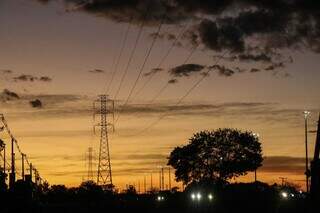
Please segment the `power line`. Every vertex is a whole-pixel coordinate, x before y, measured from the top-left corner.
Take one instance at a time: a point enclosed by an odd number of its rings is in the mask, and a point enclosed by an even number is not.
[[[158,92],[149,102],[151,104],[152,102],[153,104],[155,100],[159,97],[160,97],[163,92],[168,88],[170,84],[168,80],[166,83]],[[186,59],[184,60],[183,64],[184,66],[187,62],[188,64],[188,62],[195,52],[196,52],[197,48],[200,45],[195,45],[197,46],[193,47]]]
[[[131,97],[135,89],[143,71],[146,64],[150,56],[152,50],[156,42],[158,37],[161,30],[162,24],[163,26],[164,17],[163,17],[158,27],[158,29],[156,35],[157,36],[154,36],[153,40],[148,50],[142,65],[140,69],[137,77],[132,87],[126,100],[124,104],[123,104],[121,109],[127,105],[128,104]],[[117,122],[119,120],[120,114],[118,114],[118,116],[115,122]]]
[[[146,13],[141,24],[139,28],[139,31],[135,41],[134,46],[132,50],[127,64],[124,72],[121,78],[119,86],[117,90],[113,99],[114,99],[115,101],[118,96],[120,91],[125,78],[128,72],[128,70],[134,55],[137,47],[137,45],[140,39],[145,23],[147,15],[147,13]]]
[[[187,25],[185,25],[180,32],[178,36],[177,36],[172,44],[164,56],[160,61],[157,67],[155,68],[161,68],[162,65],[167,58],[170,54],[174,47],[177,45],[178,41],[182,36],[185,31],[185,30],[187,27]],[[153,78],[155,75],[155,73],[152,73],[149,77],[145,82],[141,88],[140,88],[136,94],[136,96],[138,96],[148,84]]]
[[[196,81],[182,97],[178,100],[174,106],[176,106],[180,105],[185,98],[203,81],[209,74],[213,69],[208,68],[207,70],[198,81]],[[135,136],[140,135],[152,128],[154,126],[167,116],[169,115],[169,113],[168,111],[166,112],[160,116],[159,117],[159,118],[149,125],[137,133],[138,134],[130,135],[131,136]],[[221,58],[219,58],[213,66],[215,66],[220,62]],[[232,52],[230,51],[225,51],[222,56],[222,57],[226,55],[226,54]]]
[[[28,159],[26,154],[24,154],[21,150],[18,142],[12,133],[9,127],[3,114],[0,114],[0,122],[3,124],[7,134],[12,141],[12,147],[15,144],[20,155],[24,155],[27,165],[31,166],[31,164]],[[33,167],[35,171],[37,171],[38,178],[42,180],[43,180],[40,176],[37,170]],[[14,174],[15,173],[22,177],[22,175],[16,170],[14,170]],[[10,166],[13,167],[14,165],[14,164]],[[8,164],[7,161],[6,163]],[[12,159],[12,156],[11,157]]]
[[[156,94],[148,103],[150,104],[155,102],[154,101],[167,89],[167,87],[170,85],[168,81]]]
[[[108,85],[106,92],[108,94],[109,91],[114,79],[115,75],[117,72],[119,63],[123,53],[124,47],[125,49],[125,45],[127,42],[128,36],[132,22],[133,18],[131,16],[130,22],[128,24],[124,37],[121,47],[120,52],[116,61],[113,72],[112,73],[111,79]]]

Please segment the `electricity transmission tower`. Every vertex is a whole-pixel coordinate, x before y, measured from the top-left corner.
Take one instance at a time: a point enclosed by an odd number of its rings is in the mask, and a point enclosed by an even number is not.
[[[110,100],[107,95],[100,95],[97,100],[95,100],[93,105],[94,119],[94,123],[96,115],[100,115],[100,122],[94,125],[94,135],[96,132],[96,127],[99,127],[100,133],[99,159],[98,165],[97,178],[97,184],[100,185],[106,189],[112,187],[112,172],[111,167],[109,147],[108,134],[108,128],[110,125],[114,131],[113,124],[108,123],[107,115],[111,115],[114,121],[114,101]]]
[[[87,158],[88,166],[87,164],[88,170],[87,177],[87,181],[93,181],[94,177],[93,170],[93,148],[91,147],[89,147],[87,153]]]

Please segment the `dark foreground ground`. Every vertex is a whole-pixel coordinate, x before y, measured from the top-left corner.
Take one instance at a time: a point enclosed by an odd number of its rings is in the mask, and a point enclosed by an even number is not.
[[[272,187],[265,184],[232,184],[221,190],[216,190],[210,187],[204,187],[188,189],[184,192],[177,192],[167,191],[158,193],[144,194],[137,195],[134,190],[130,190],[124,193],[119,194],[103,191],[95,186],[81,186],[77,188],[68,189],[63,186],[58,186],[52,187],[45,192],[40,192],[20,190],[2,192],[0,199],[0,213],[18,212],[47,213],[52,213],[77,212],[81,213],[90,212],[113,212],[117,213],[124,212],[150,212],[154,213],[161,212],[214,212],[219,213],[248,212],[271,213],[320,212],[320,200],[313,200],[303,193],[287,188]]]

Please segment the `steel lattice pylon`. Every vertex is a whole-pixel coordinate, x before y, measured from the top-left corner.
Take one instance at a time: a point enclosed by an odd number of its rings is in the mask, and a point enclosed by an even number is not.
[[[91,147],[89,147],[87,153],[87,158],[88,164],[87,166],[88,168],[87,181],[92,181],[94,180],[93,165],[93,148]]]
[[[94,131],[95,133],[95,128],[97,125],[100,129],[100,137],[99,154],[99,158],[97,176],[97,184],[103,186],[104,188],[108,188],[113,185],[112,184],[112,171],[111,166],[110,155],[108,135],[108,128],[111,124],[107,122],[107,117],[108,113],[113,115],[114,109],[114,102],[108,99],[109,98],[105,95],[100,95],[98,101],[97,99],[94,103],[94,117],[95,119],[95,115],[100,114],[100,123],[96,125],[95,124]],[[97,110],[96,106],[96,102],[97,103],[99,104],[99,108]]]

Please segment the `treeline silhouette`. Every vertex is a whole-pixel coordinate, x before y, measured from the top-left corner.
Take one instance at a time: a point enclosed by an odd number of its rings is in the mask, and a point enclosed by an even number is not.
[[[102,187],[91,181],[84,182],[78,187],[67,188],[63,185],[55,185],[49,186],[46,182],[39,185],[30,182],[18,180],[11,188],[7,189],[4,175],[0,175],[0,202],[0,213],[23,212],[42,213],[63,213],[110,212],[114,213],[127,212],[150,212],[154,213],[183,212],[206,212],[227,213],[242,212],[279,213],[318,212],[320,200],[311,199],[308,194],[299,191],[295,185],[284,182],[280,185],[270,185],[256,181],[252,183],[232,183],[234,178],[256,171],[263,163],[262,150],[259,138],[252,132],[226,128],[209,131],[202,131],[195,134],[191,137],[186,145],[175,147],[169,156],[167,165],[172,167],[175,171],[175,179],[187,186],[182,193],[175,188],[165,191],[153,190],[144,194],[139,194],[134,186],[130,186],[125,190],[119,193],[111,186]]]
[[[51,213],[78,212],[76,213],[93,212],[169,212],[215,212],[219,213],[244,212],[276,213],[299,212],[315,212],[316,209],[306,195],[297,190],[294,186],[287,184],[282,186],[276,185],[269,185],[261,182],[247,183],[236,183],[224,185],[219,185],[208,180],[209,181],[195,182],[187,187],[184,192],[179,192],[175,190],[171,190],[158,192],[155,191],[144,194],[138,194],[133,186],[128,187],[128,189],[120,193],[104,189],[93,182],[84,182],[78,187],[67,188],[65,185],[54,185],[50,186],[46,183],[38,186],[22,181],[17,181],[13,189],[2,189],[0,193],[0,212],[5,213],[14,212]]]

